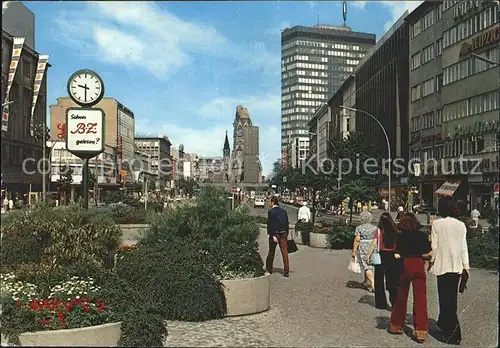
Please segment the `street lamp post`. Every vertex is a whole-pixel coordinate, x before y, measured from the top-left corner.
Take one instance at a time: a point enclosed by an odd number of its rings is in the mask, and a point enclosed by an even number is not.
[[[388,151],[389,162],[388,175],[388,197],[389,213],[391,210],[391,184],[392,174],[391,176],[392,168],[391,149],[389,139],[387,132],[385,128],[377,118],[376,118],[371,114],[363,110],[362,110],[341,105],[340,104],[340,108],[348,110],[355,112],[358,112],[366,115],[373,119],[380,127],[382,130],[385,137]]]

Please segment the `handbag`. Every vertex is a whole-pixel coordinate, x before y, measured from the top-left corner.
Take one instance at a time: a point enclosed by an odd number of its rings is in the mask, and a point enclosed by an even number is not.
[[[361,273],[361,268],[357,260],[357,257],[354,257],[353,259],[352,257],[349,263],[347,268],[352,272],[357,274]]]
[[[294,240],[293,231],[293,230],[289,232],[287,239],[287,250],[288,254],[294,253],[299,250]]]
[[[381,259],[379,251],[380,251],[380,245],[381,231],[382,230],[378,229],[377,236],[377,247],[372,253],[370,259],[370,264],[373,265],[380,265],[381,263]]]
[[[459,293],[464,293],[465,289],[467,289],[467,282],[469,278],[469,276],[468,272],[464,269],[462,272],[459,285]]]

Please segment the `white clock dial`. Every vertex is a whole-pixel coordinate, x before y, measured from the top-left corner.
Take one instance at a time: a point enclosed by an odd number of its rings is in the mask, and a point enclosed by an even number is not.
[[[82,104],[91,104],[100,98],[103,92],[103,88],[101,79],[94,74],[87,72],[81,72],[73,77],[69,84],[69,91],[71,95],[75,100]]]

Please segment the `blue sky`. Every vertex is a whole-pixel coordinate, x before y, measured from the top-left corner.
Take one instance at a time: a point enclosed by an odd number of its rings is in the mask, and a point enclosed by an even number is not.
[[[280,157],[280,29],[297,25],[316,25],[318,17],[321,24],[342,25],[342,2],[286,2],[280,1],[258,2],[68,2],[24,2],[36,15],[36,50],[41,54],[49,54],[51,66],[48,75],[48,105],[55,104],[57,97],[66,96],[66,81],[73,71],[84,68],[96,70],[103,77],[108,97],[114,97],[136,114],[136,132],[163,135],[167,135],[175,145],[184,144],[185,150],[203,156],[221,155],[225,130],[231,135],[236,105],[241,104],[248,108],[254,123],[260,127],[260,150],[265,174],[269,173],[276,158]],[[348,1],[348,24],[353,30],[376,33],[377,39],[407,9],[414,9],[421,2],[363,1]]]

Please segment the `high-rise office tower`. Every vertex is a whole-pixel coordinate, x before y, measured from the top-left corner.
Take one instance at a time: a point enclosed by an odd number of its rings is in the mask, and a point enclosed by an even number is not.
[[[292,166],[307,157],[307,146],[309,138],[307,123],[313,116],[317,108],[325,104],[349,75],[353,73],[356,66],[361,59],[376,42],[375,34],[355,32],[346,26],[329,26],[319,24],[313,27],[298,26],[283,30],[281,36],[281,60],[282,72],[281,83],[282,87],[281,122],[282,163],[292,162]],[[303,144],[306,148],[302,149],[296,148],[296,143]]]

